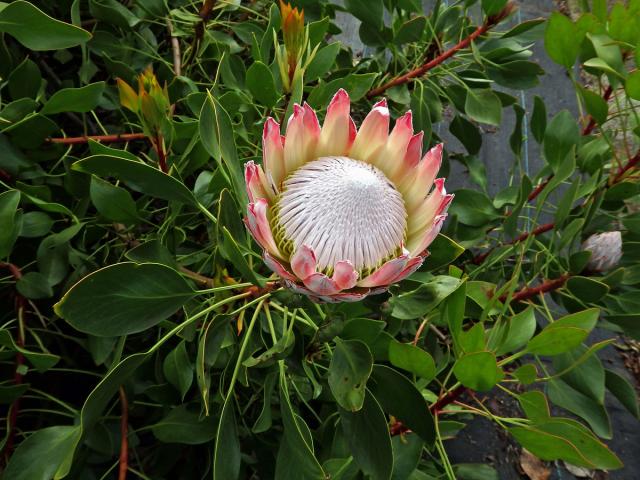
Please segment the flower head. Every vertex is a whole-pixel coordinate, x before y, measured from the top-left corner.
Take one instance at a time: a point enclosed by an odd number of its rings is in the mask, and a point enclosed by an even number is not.
[[[444,190],[444,179],[435,179],[441,163],[442,145],[437,145],[422,156],[423,132],[414,135],[410,111],[397,120],[389,134],[389,111],[385,100],[377,102],[358,130],[350,116],[350,99],[342,88],[333,96],[322,128],[309,104],[295,105],[286,128],[286,136],[280,136],[280,125],[270,117],[264,124],[262,167],[251,161],[245,165],[245,178],[250,201],[246,223],[254,238],[264,248],[263,257],[268,267],[280,276],[290,288],[315,300],[331,302],[360,300],[370,293],[378,293],[414,272],[423,262],[427,248],[439,232],[446,217],[446,210],[453,197]]]

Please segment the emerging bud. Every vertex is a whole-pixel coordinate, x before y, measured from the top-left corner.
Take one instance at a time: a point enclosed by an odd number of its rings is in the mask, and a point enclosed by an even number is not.
[[[295,81],[302,78],[304,71],[313,58],[317,49],[318,45],[311,51],[309,43],[309,32],[304,23],[304,9],[292,8],[291,5],[280,0],[281,22],[281,28],[283,33],[284,45],[279,45],[277,37],[274,31],[274,37],[276,60],[280,73],[284,91],[288,93],[292,91]]]
[[[137,114],[144,131],[146,135],[153,139],[157,137],[167,124],[171,116],[171,106],[166,84],[161,87],[151,67],[149,67],[137,77],[138,87],[137,94],[134,89],[122,79],[116,78],[121,105],[131,111]]]
[[[282,21],[282,28],[289,67],[290,78],[293,77],[298,58],[304,47],[304,11],[302,8],[299,12],[297,8],[292,8],[291,5],[280,0],[280,5]]]
[[[587,266],[588,269],[594,272],[602,272],[610,270],[616,267],[622,256],[622,237],[620,231],[614,231],[601,233],[591,235],[588,239],[583,242],[582,249],[591,252],[591,257]]]

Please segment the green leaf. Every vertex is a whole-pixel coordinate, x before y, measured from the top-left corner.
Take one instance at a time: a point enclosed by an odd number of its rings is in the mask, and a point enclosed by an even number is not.
[[[288,455],[281,457],[285,463],[294,465],[297,473],[296,477],[278,475],[278,469],[281,468],[282,461],[279,453],[276,468],[276,479],[288,480],[288,478],[325,478],[326,474],[314,454],[313,439],[308,427],[302,418],[295,414],[292,407],[287,386],[283,368],[280,369],[280,405],[284,430],[284,438],[281,442],[281,452],[287,453]]]
[[[363,472],[373,480],[389,480],[393,469],[393,452],[387,424],[387,420],[378,402],[371,393],[367,392],[363,406],[358,412],[350,412],[339,408],[341,426],[351,453]]]
[[[459,480],[500,480],[498,472],[492,465],[482,464],[467,463],[465,464],[457,464],[453,466],[453,469],[455,474],[455,478]]]
[[[557,12],[553,12],[548,20],[545,35],[545,48],[550,58],[555,62],[569,69],[573,66],[578,55],[582,39],[578,27],[566,16]]]
[[[37,352],[27,349],[19,345],[17,345],[8,330],[2,329],[0,332],[0,344],[8,348],[13,351],[20,352],[33,366],[38,372],[43,373],[45,372],[57,364],[60,359],[60,357],[51,353]]]
[[[384,321],[365,318],[354,318],[346,321],[339,335],[343,340],[360,340],[370,347],[375,344],[375,342],[381,332],[383,331],[386,324]]]
[[[277,92],[273,75],[270,69],[262,62],[256,61],[247,70],[245,82],[246,86],[254,97],[261,103],[271,109],[277,102],[280,96]]]
[[[110,337],[140,332],[154,326],[174,313],[196,293],[177,271],[164,265],[152,263],[140,264],[126,262],[105,267],[90,274],[74,285],[54,307],[55,312],[77,330],[94,335]]]
[[[547,121],[546,114],[546,107],[542,98],[536,95],[534,98],[534,104],[533,111],[531,117],[531,130],[534,138],[538,143],[542,143],[544,138],[544,134],[546,130]]]
[[[383,410],[395,417],[417,434],[428,444],[432,445],[435,440],[435,427],[433,418],[429,412],[428,405],[418,389],[408,378],[389,367],[382,365],[374,365],[368,387],[370,391],[380,404]]]
[[[538,457],[543,460],[550,461],[561,459],[575,465],[593,469],[600,469],[611,470],[621,468],[623,463],[609,450],[607,446],[600,442],[584,427],[577,422],[569,419],[554,418],[534,423],[530,426],[509,428],[510,432],[522,446]]]
[[[640,193],[640,186],[638,183],[629,181],[625,181],[617,183],[607,190],[604,197],[605,201],[619,201],[628,199]]]
[[[335,62],[337,56],[340,50],[341,44],[340,42],[334,42],[318,50],[318,51],[309,65],[306,69],[304,79],[306,83],[310,83],[318,79],[326,76],[331,70]]]
[[[465,386],[478,391],[485,391],[489,390],[502,380],[504,374],[501,369],[497,364],[495,355],[492,352],[484,351],[465,354],[457,360],[453,368],[453,371],[457,379]]]
[[[235,401],[232,394],[226,396],[215,434],[216,435],[214,452],[213,475],[214,479],[224,479],[235,480],[239,478],[241,463],[241,454],[240,443],[235,413]]]
[[[625,87],[626,92],[628,96],[635,100],[640,100],[640,71],[637,71],[630,73],[626,80]]]
[[[0,32],[8,33],[30,50],[39,51],[65,49],[86,43],[91,37],[90,33],[78,27],[57,20],[47,15],[27,1],[17,0],[4,7],[0,12]]]
[[[40,91],[42,83],[42,78],[39,67],[29,58],[25,58],[23,62],[10,73],[9,80],[9,92],[13,101],[36,99]],[[7,116],[11,117],[11,113]]]
[[[551,401],[556,405],[586,420],[595,433],[602,438],[610,439],[612,435],[610,421],[606,410],[603,405],[599,404],[590,398],[571,387],[561,380],[550,380],[547,386],[547,393]]]
[[[416,435],[397,435],[392,438],[393,456],[394,460],[393,469],[391,480],[402,480],[411,478],[413,472],[415,472],[422,455],[423,450],[425,445],[423,439]]]
[[[450,131],[465,147],[469,154],[477,154],[480,150],[482,143],[482,138],[478,128],[471,122],[462,116],[457,114],[451,122],[449,127]]]
[[[140,162],[110,155],[94,155],[73,163],[72,169],[80,172],[89,173],[104,177],[113,176],[127,183],[134,190],[155,197],[170,201],[174,201],[191,205],[196,204],[193,194],[185,185],[175,178],[168,175],[155,168]]]
[[[347,10],[353,15],[364,23],[370,25],[378,30],[382,29],[383,25],[383,0],[346,0],[345,5]]]
[[[519,380],[522,384],[527,385],[534,383],[537,377],[537,370],[534,364],[526,364],[519,367],[513,371],[513,376]]]
[[[63,112],[88,112],[96,108],[102,97],[105,87],[105,82],[100,81],[80,88],[68,88],[60,90],[53,94],[49,100],[45,104],[40,113],[47,115]]]
[[[354,412],[361,409],[364,401],[366,384],[372,370],[373,360],[370,350],[364,343],[358,340],[349,340],[345,341],[335,338],[336,345],[329,368],[328,379],[329,386],[334,397],[340,406],[345,409]]]
[[[92,202],[100,214],[109,220],[127,224],[138,223],[138,216],[137,207],[135,202],[128,191],[120,187],[114,185],[95,176],[91,178],[90,191],[90,197]]]
[[[572,149],[579,144],[581,137],[579,126],[571,114],[567,110],[563,110],[556,114],[546,127],[543,146],[544,157],[555,173],[561,164],[570,153]]]
[[[92,17],[117,26],[124,29],[128,29],[140,22],[140,19],[134,15],[130,9],[120,3],[116,0],[89,0],[89,9]]]
[[[435,377],[436,371],[435,361],[431,355],[427,352],[414,345],[403,343],[393,340],[389,345],[389,362],[393,365],[415,374],[421,377],[425,380],[430,381]]]
[[[3,225],[0,229],[0,259],[8,257],[11,253],[14,244],[20,232],[21,227],[20,223],[21,217],[18,213],[18,207],[20,200],[20,192],[16,190],[10,190],[0,193],[0,225]]]
[[[506,6],[507,0],[482,0],[482,8],[485,14],[485,15],[489,16],[494,15],[498,13]]]
[[[425,315],[435,308],[440,302],[457,289],[462,280],[452,277],[443,275],[434,277],[427,282],[420,285],[417,289],[407,292],[394,295],[389,301],[392,308],[392,316],[402,320],[407,320],[419,318]]]
[[[498,126],[500,125],[502,112],[502,106],[500,100],[496,94],[491,89],[476,90],[470,89],[467,93],[465,104],[465,112],[469,117],[478,122]]]
[[[438,235],[428,248],[429,254],[422,265],[421,270],[428,271],[435,270],[451,263],[465,251],[464,247],[460,245],[450,238],[443,234],[438,234]]]
[[[570,350],[581,344],[586,338],[597,322],[599,315],[599,309],[592,308],[563,317],[548,325],[536,336],[529,341],[527,345],[527,352],[542,355],[556,355]]]
[[[422,15],[410,19],[402,24],[398,30],[393,40],[396,45],[402,45],[408,43],[416,42],[420,40],[425,31],[427,19]]]
[[[50,216],[42,212],[37,212],[28,212],[22,215],[22,224],[20,234],[21,237],[30,238],[36,238],[44,236],[49,233],[54,222],[53,221]]]
[[[38,299],[49,298],[53,296],[53,290],[46,276],[39,272],[28,272],[21,277],[16,283],[16,287],[19,293],[23,295],[24,297],[32,299]]]
[[[605,374],[603,366],[595,352],[606,345],[611,342],[604,341],[593,344],[588,348],[582,345],[564,354],[554,357],[553,362],[554,369],[563,381],[576,390],[582,393],[600,404],[604,404],[605,394]]]
[[[633,387],[624,377],[611,370],[605,369],[606,387],[620,402],[629,412],[637,418],[640,418],[640,409],[638,404],[638,400],[635,389]]]
[[[607,120],[608,114],[608,103],[601,95],[584,88],[579,88],[584,101],[586,110],[596,122],[598,125],[602,125]]]
[[[570,256],[569,260],[570,272],[573,274],[578,274],[582,272],[587,265],[591,257],[591,251],[581,251],[575,253]]]
[[[50,480],[54,478],[61,478],[66,474],[61,474],[65,467],[72,459],[75,447],[80,435],[80,429],[76,426],[54,426],[41,429],[30,435],[22,442],[11,456],[9,462],[4,471],[3,478],[14,480]]]
[[[229,115],[216,98],[209,93],[202,107],[200,114],[199,132],[202,143],[208,153],[215,158],[219,165],[226,173],[230,180],[230,184],[239,203],[243,205],[247,202],[243,172],[237,154],[233,127]]]
[[[191,386],[193,379],[193,368],[189,360],[189,356],[186,349],[186,344],[184,340],[165,357],[163,364],[163,372],[166,379],[180,392],[182,401]]]
[[[162,442],[195,445],[211,442],[215,436],[215,428],[216,424],[215,417],[206,417],[202,418],[199,414],[189,411],[185,405],[181,405],[170,410],[168,414],[158,422],[150,426],[151,430],[156,438]]]
[[[172,252],[158,240],[150,240],[135,247],[125,253],[126,258],[137,263],[159,263],[176,269],[177,263]]]
[[[546,398],[543,392],[536,390],[532,390],[517,396],[519,403],[527,418],[534,422],[544,422],[550,418],[550,409]]]
[[[586,303],[596,303],[609,292],[609,287],[605,284],[593,278],[577,276],[572,276],[567,282],[567,289],[578,299]]]
[[[23,384],[8,385],[4,385],[0,386],[0,404],[7,405],[13,403],[17,399],[21,397],[30,387],[30,385],[22,383]]]
[[[475,190],[463,189],[458,189],[456,192],[456,197],[449,210],[451,214],[457,215],[459,221],[463,224],[475,227],[481,227],[494,220],[498,219],[500,214],[486,194]]]
[[[367,73],[365,74],[351,74],[337,78],[325,84],[320,84],[312,90],[307,100],[310,105],[316,108],[326,108],[327,103],[340,88],[345,89],[349,94],[351,101],[354,102],[364,97],[371,87],[375,78],[379,75],[376,73]]]
[[[466,280],[450,295],[444,300],[441,314],[442,318],[446,321],[454,343],[455,348],[460,349],[460,336],[462,332],[462,327],[465,314],[465,309],[467,285]]]
[[[525,346],[535,333],[536,326],[535,311],[532,306],[506,320],[503,320],[494,327],[496,331],[491,333],[490,337],[494,339],[495,345],[491,344],[490,347],[495,349],[497,355],[502,355],[519,350]]]

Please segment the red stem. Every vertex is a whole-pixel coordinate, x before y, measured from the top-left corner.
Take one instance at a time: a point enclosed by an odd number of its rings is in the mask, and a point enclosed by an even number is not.
[[[126,480],[128,465],[128,401],[123,387],[119,387],[119,393],[121,405],[121,420],[120,424],[121,436],[121,444],[119,460],[119,471],[118,480]]]
[[[158,132],[155,136],[154,147],[156,151],[158,158],[158,163],[161,171],[168,174],[168,168],[166,160],[166,154],[164,148],[163,142],[163,138]]]
[[[555,223],[551,222],[551,223],[544,224],[539,226],[530,232],[525,232],[520,235],[514,239],[510,241],[505,243],[504,245],[509,245],[518,243],[526,239],[530,236],[536,236],[551,230],[555,227]],[[483,262],[486,258],[493,250],[492,248],[487,251],[477,255],[473,258],[472,262],[477,265]]]
[[[407,73],[394,78],[385,84],[369,91],[366,96],[369,98],[379,95],[388,89],[408,82],[412,79],[423,75],[430,70],[441,64],[452,56],[458,51],[467,47],[477,38],[485,33],[497,24],[503,17],[496,19],[489,19],[479,26],[468,36],[455,45],[432,60],[413,70]]]
[[[628,171],[635,167],[640,161],[640,149],[634,157],[633,157],[622,167],[614,178],[612,184],[618,183]]]
[[[563,286],[570,277],[570,274],[564,274],[557,278],[550,280],[546,280],[541,284],[535,287],[528,287],[524,288],[512,296],[511,302],[523,301],[544,293],[555,290]],[[504,302],[507,298],[507,294],[500,296],[500,301]]]
[[[551,180],[553,177],[553,175],[548,176],[546,179],[536,186],[536,188],[529,194],[527,198],[528,202],[530,202],[537,198],[537,197],[541,193]]]
[[[55,138],[48,138],[45,142],[56,144],[84,144],[91,140],[107,143],[126,142],[136,140],[141,140],[146,139],[146,135],[143,133],[131,133],[129,134],[118,134],[110,135],[88,136]]]

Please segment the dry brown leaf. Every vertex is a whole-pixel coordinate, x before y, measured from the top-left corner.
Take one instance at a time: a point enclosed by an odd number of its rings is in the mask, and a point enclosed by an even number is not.
[[[520,457],[520,467],[530,480],[548,480],[552,471],[547,467],[543,461],[525,449],[522,449]]]

